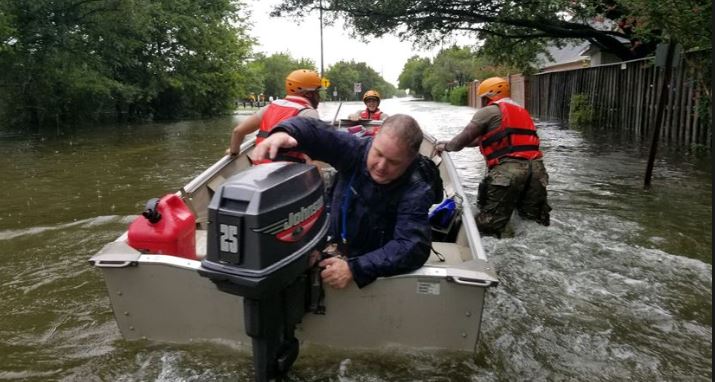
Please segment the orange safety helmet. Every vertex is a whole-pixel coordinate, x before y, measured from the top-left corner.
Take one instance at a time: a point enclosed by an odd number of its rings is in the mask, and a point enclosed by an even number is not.
[[[478,88],[477,93],[478,97],[487,97],[494,101],[506,97],[510,97],[510,87],[508,82],[504,78],[498,77],[491,77],[481,82]]]
[[[379,92],[378,92],[375,90],[369,90],[364,93],[363,98],[362,98],[364,103],[366,103],[369,98],[375,98],[377,101],[379,106],[381,98]]]
[[[304,69],[299,69],[292,72],[286,77],[285,87],[287,95],[300,95],[305,92],[318,90],[322,85],[321,77],[318,73],[312,70]]]

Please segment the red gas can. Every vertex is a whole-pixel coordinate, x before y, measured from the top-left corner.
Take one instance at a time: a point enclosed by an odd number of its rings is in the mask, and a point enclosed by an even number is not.
[[[169,193],[160,199],[153,199],[148,202],[146,210],[130,224],[128,232],[128,245],[142,252],[176,256],[196,260],[195,233],[195,217],[179,196]]]

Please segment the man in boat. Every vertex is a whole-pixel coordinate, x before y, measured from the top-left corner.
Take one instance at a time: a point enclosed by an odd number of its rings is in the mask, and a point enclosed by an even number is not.
[[[478,202],[480,210],[476,218],[478,227],[482,233],[501,237],[515,207],[521,217],[535,221],[547,227],[550,223],[550,207],[547,201],[547,193],[548,175],[542,160],[543,155],[539,148],[540,142],[533,121],[526,110],[514,102],[510,97],[510,85],[504,78],[492,77],[482,82],[479,86],[477,92],[478,97],[485,97],[489,105],[478,110],[462,132],[447,142],[439,142],[434,149],[438,152],[445,151],[459,151],[465,147],[473,147],[478,146],[486,161],[488,169],[487,177],[480,183]]]
[[[360,110],[348,116],[349,119],[354,121],[363,120],[370,120],[383,121],[389,116],[379,109],[380,101],[380,94],[375,90],[367,90],[363,96],[363,101],[367,107],[363,110]],[[379,126],[373,126],[364,134],[374,136],[379,130]]]
[[[273,127],[281,121],[294,116],[300,116],[318,119],[319,115],[317,109],[320,99],[319,90],[322,84],[320,75],[316,71],[305,69],[299,69],[290,73],[286,78],[285,87],[287,96],[283,99],[275,100],[241,122],[233,130],[227,154],[238,155],[242,143],[246,135],[259,130],[256,140],[256,145],[266,138]],[[290,157],[294,157],[299,160],[303,159],[302,153],[290,152],[285,154]]]
[[[422,169],[424,159],[417,154],[424,135],[415,119],[409,116],[398,114],[385,120],[381,130],[374,139],[367,140],[325,128],[326,123],[315,119],[298,117],[285,120],[276,126],[269,137],[256,147],[251,155],[254,160],[274,158],[279,148],[298,149],[306,153],[312,158],[329,163],[339,171],[330,204],[329,242],[335,242],[341,255],[321,260],[323,282],[335,288],[344,288],[354,281],[361,289],[379,277],[390,276],[410,272],[422,266],[428,258],[431,244],[431,230],[428,220],[428,210],[433,203],[435,194],[428,177]]]

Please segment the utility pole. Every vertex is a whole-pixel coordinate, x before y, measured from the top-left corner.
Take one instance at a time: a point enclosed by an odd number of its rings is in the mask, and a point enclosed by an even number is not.
[[[323,56],[323,13],[322,0],[320,0],[319,4],[320,24],[320,73],[322,79],[324,75]]]

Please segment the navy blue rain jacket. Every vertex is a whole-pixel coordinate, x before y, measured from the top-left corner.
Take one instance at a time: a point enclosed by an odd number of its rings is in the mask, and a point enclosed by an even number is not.
[[[414,162],[402,176],[389,184],[381,185],[372,181],[367,168],[367,155],[372,143],[372,139],[362,139],[343,132],[334,131],[326,122],[311,118],[296,117],[283,121],[274,128],[272,133],[285,131],[299,142],[298,150],[304,152],[313,159],[329,163],[339,171],[333,190],[330,206],[330,236],[340,241],[343,229],[341,207],[351,179],[354,175],[348,213],[344,230],[347,240],[348,263],[356,284],[362,288],[380,277],[406,273],[422,267],[429,256],[431,244],[431,230],[428,220],[428,211],[433,201],[433,192],[430,185],[422,176]]]

